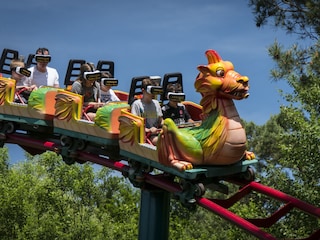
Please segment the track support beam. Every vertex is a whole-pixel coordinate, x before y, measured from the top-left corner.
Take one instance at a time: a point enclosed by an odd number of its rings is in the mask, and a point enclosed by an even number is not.
[[[151,240],[149,239],[158,240],[165,240],[169,239],[169,221],[170,193],[160,189],[156,188],[157,189],[141,189],[141,204],[140,208],[139,231],[139,240]]]

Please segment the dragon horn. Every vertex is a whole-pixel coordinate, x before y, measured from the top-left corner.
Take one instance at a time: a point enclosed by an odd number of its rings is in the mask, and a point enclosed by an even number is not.
[[[208,61],[208,64],[215,63],[222,61],[222,59],[218,53],[214,50],[207,50],[205,53],[207,57]]]

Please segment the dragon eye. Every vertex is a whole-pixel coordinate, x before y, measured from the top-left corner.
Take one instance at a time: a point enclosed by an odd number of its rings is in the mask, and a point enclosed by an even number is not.
[[[223,77],[224,75],[224,70],[220,70],[222,69],[216,71],[216,75],[219,77]]]

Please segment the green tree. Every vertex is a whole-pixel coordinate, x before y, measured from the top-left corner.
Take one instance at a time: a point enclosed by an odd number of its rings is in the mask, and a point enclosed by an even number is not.
[[[119,176],[115,176],[113,172],[105,168],[98,171],[94,169],[92,164],[87,163],[82,165],[76,164],[70,166],[64,163],[61,158],[52,152],[45,152],[13,166],[0,175],[0,205],[0,239],[136,239],[138,235],[137,231],[138,219],[138,207],[139,197],[136,190],[131,187],[125,179]]]
[[[7,172],[9,166],[8,149],[7,147],[3,148],[0,148],[0,174],[3,174]]]
[[[265,25],[271,21],[271,25],[284,29],[287,33],[292,34],[296,34],[302,38],[314,39],[318,39],[320,32],[320,25],[319,12],[320,8],[318,0],[249,0],[249,5],[253,10],[255,17],[256,26],[261,27]]]
[[[304,200],[314,205],[319,205],[320,199],[319,190],[320,186],[319,182],[320,136],[320,85],[319,72],[320,66],[319,47],[320,19],[319,11],[320,6],[319,1],[299,0],[280,1],[266,0],[250,0],[249,5],[256,17],[256,23],[259,28],[269,23],[274,26],[283,29],[289,34],[298,37],[295,44],[287,48],[276,41],[270,46],[268,52],[270,56],[276,63],[276,67],[271,70],[271,76],[274,81],[286,81],[291,88],[290,92],[281,91],[281,95],[288,103],[280,107],[279,115],[272,117],[264,126],[258,127],[251,126],[252,134],[255,134],[251,142],[256,154],[267,162],[264,168],[263,182],[268,185]],[[308,218],[301,213],[294,212],[286,217],[273,231],[279,237],[287,237],[302,236],[313,231],[314,226],[319,228],[319,223],[317,219]],[[271,202],[270,209],[274,209],[275,203]]]

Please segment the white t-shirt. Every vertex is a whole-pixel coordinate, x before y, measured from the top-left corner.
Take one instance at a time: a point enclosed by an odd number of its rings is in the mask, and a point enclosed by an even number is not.
[[[27,69],[32,72],[29,78],[27,78],[25,86],[26,85],[28,86],[35,85],[38,87],[43,86],[54,86],[55,84],[59,85],[59,77],[58,73],[56,69],[50,67],[46,67],[47,71],[46,72],[42,72],[38,71],[36,66],[33,66]]]
[[[120,100],[117,96],[112,89],[109,89],[107,92],[102,90],[101,91],[101,102],[105,102],[106,104],[106,102],[115,101],[120,101]]]

